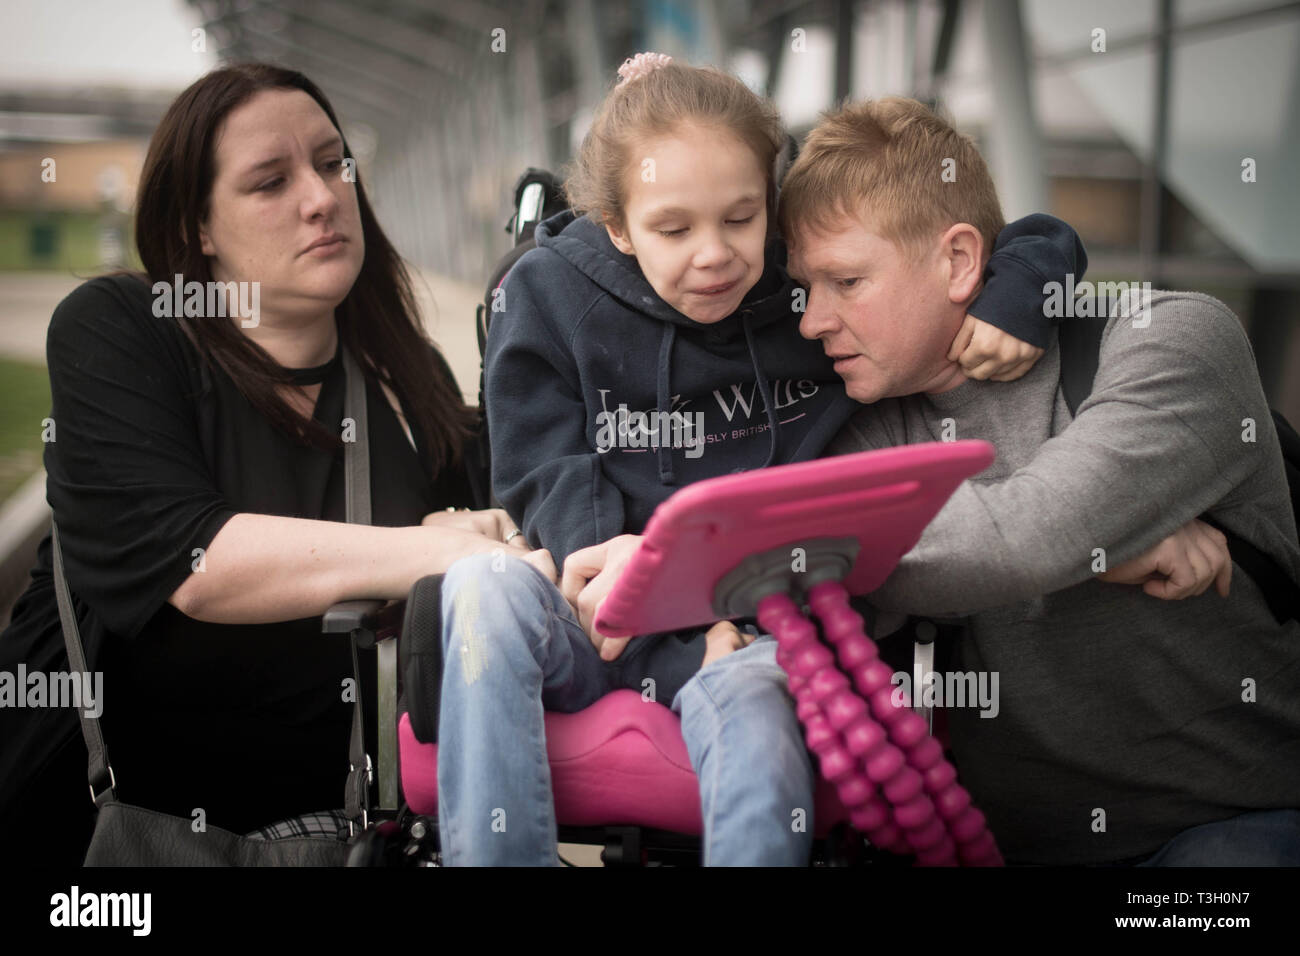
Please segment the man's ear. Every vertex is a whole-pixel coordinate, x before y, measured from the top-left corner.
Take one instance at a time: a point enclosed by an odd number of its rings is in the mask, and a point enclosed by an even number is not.
[[[979,231],[970,223],[955,223],[941,237],[941,253],[948,267],[948,299],[955,304],[967,304],[976,295],[981,283],[984,261],[983,239]]]
[[[622,253],[630,256],[635,256],[634,248],[621,222],[606,220],[604,224],[612,244]]]

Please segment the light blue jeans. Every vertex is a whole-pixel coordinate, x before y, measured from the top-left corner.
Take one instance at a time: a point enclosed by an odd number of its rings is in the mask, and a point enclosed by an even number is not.
[[[644,691],[650,678],[658,701],[671,698],[700,787],[703,822],[703,862],[707,865],[807,865],[812,847],[814,771],[782,669],[775,662],[776,640],[764,634],[747,647],[700,668],[705,649],[703,631],[686,643],[674,636],[634,638],[617,661],[603,662],[558,589],[527,563],[512,557],[483,555],[460,560],[447,572],[443,585],[443,674],[439,721],[438,781],[441,846],[443,865],[558,865],[557,830],[544,734],[543,711],[576,712],[621,686]]]

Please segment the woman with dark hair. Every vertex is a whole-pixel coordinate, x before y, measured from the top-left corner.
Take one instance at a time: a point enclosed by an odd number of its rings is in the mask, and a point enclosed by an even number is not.
[[[529,550],[503,511],[449,512],[473,502],[463,453],[475,422],[448,367],[421,328],[406,268],[374,219],[333,110],[320,90],[299,73],[255,63],[216,70],[199,79],[172,104],[153,137],[140,180],[135,238],[146,273],[93,278],[69,295],[55,311],[46,342],[56,432],[46,447],[47,486],[90,669],[103,672],[102,719],[120,800],[188,818],[201,808],[209,825],[244,833],[280,819],[341,806],[351,711],[344,684],[353,674],[348,638],[321,634],[319,616],[340,599],[405,597],[415,579],[444,570],[459,557],[504,548],[555,578],[548,553]],[[21,844],[10,858],[79,863],[91,828],[84,745],[72,709],[0,709],[0,839]],[[67,670],[46,536],[30,584],[0,641],[0,669],[48,673]],[[363,371],[367,388],[373,526],[345,524],[343,349]],[[245,310],[191,308],[191,284],[239,293]]]

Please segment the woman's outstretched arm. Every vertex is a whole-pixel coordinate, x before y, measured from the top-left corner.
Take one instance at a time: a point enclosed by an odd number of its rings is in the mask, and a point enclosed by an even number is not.
[[[221,624],[269,623],[319,615],[339,601],[353,599],[404,599],[416,579],[444,571],[460,557],[500,550],[504,559],[525,558],[554,580],[556,572],[545,551],[530,552],[519,546],[524,539],[516,537],[509,546],[479,533],[446,526],[380,527],[327,521],[241,513],[233,515],[220,529],[203,556],[202,570],[192,572],[169,598],[169,603],[192,619]]]

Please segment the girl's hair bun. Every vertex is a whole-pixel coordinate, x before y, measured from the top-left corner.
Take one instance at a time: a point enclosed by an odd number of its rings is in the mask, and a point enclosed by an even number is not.
[[[642,52],[633,57],[626,59],[618,70],[621,84],[626,83],[649,74],[671,62],[672,56],[651,52]]]
[[[599,105],[572,165],[567,170],[564,189],[570,207],[599,223],[622,223],[625,215],[625,181],[628,170],[641,160],[645,138],[673,132],[686,122],[729,131],[751,149],[767,175],[769,225],[775,223],[776,210],[773,162],[785,138],[776,109],[732,74],[713,68],[693,67],[662,53],[644,52],[626,60],[618,71],[619,79]]]

